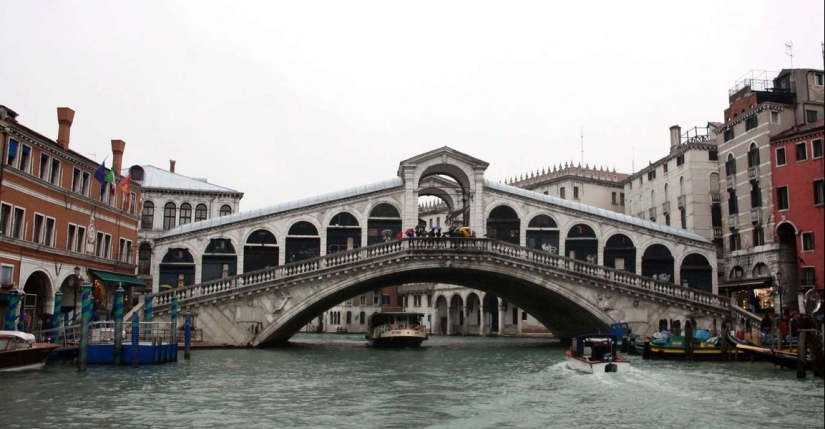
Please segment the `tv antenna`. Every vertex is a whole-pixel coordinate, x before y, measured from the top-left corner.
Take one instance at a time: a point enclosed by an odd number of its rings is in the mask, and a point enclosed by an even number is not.
[[[791,41],[787,41],[789,42],[785,42],[786,52],[786,53],[790,58],[790,68],[793,69],[793,42]]]

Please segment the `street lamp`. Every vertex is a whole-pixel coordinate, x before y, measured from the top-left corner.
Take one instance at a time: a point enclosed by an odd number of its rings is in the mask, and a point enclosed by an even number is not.
[[[777,292],[779,295],[779,312],[780,320],[782,319],[780,318],[784,315],[783,298],[783,291],[781,285],[781,276],[782,272],[777,270],[776,275],[776,282]]]

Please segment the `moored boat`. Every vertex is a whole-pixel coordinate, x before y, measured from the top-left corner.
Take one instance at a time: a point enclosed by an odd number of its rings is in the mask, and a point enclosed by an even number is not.
[[[48,357],[51,352],[59,347],[57,344],[45,343],[39,343],[35,341],[35,336],[28,333],[17,331],[0,331],[0,371],[14,371],[30,369],[38,369],[44,366]]]
[[[576,336],[570,349],[565,351],[567,358],[567,364],[569,368],[590,374],[612,372],[625,373],[629,371],[630,365],[630,361],[616,353],[616,337],[609,334],[588,334]]]
[[[756,344],[741,340],[731,333],[728,340],[735,345],[736,349],[747,355],[757,359],[763,360],[774,364],[774,365],[790,369],[797,369],[799,358],[796,349],[789,349],[784,351],[755,345]],[[806,370],[813,370],[813,363],[810,356],[806,356]]]
[[[723,360],[723,351],[721,345],[721,337],[711,337],[709,330],[699,329],[694,332],[694,336],[689,349],[687,347],[687,340],[685,336],[679,335],[672,335],[668,330],[657,333],[652,337],[637,337],[634,343],[635,354],[644,356],[644,350],[646,343],[649,348],[649,358],[653,359],[676,360],[686,360],[719,361]],[[728,351],[736,354],[735,349]]]
[[[423,317],[423,313],[393,312],[386,313],[375,313],[368,317],[368,332],[366,337],[370,342],[370,344],[376,347],[419,347],[428,337],[426,326],[421,323]]]

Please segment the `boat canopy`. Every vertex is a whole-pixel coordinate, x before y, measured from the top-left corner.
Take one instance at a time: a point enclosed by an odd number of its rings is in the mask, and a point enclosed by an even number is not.
[[[0,336],[8,336],[15,337],[21,340],[28,342],[34,342],[36,337],[32,334],[20,331],[0,330]]]

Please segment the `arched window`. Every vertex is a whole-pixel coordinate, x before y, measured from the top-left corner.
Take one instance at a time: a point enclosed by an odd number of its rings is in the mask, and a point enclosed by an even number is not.
[[[219,214],[220,216],[224,216],[231,215],[232,213],[232,208],[228,205],[224,205],[222,206],[221,206]]]
[[[669,199],[668,184],[665,184],[664,187],[664,200],[666,203]]]
[[[679,196],[681,196],[685,195],[684,190],[684,178],[682,177],[680,177],[679,182]]]
[[[138,275],[150,275],[151,259],[152,249],[150,243],[142,243],[139,248],[139,256]]]
[[[749,148],[748,155],[748,168],[756,167],[759,165],[760,161],[759,151],[755,143],[752,143]]]
[[[726,172],[726,176],[735,176],[736,174],[736,162],[734,156],[731,154],[729,154],[726,161],[725,166]]]
[[[207,208],[205,204],[199,204],[196,206],[195,215],[195,222],[206,220],[208,216],[207,213]]]
[[[164,216],[163,229],[167,230],[171,229],[175,227],[176,215],[176,206],[173,202],[168,202],[164,207]]]
[[[180,206],[179,221],[179,225],[183,225],[191,222],[192,212],[190,203],[184,203]]]
[[[650,199],[651,207],[655,207],[656,203],[655,198],[655,190],[651,190]]]
[[[150,201],[144,201],[143,208],[141,216],[141,229],[151,230],[153,228],[154,204]]]

